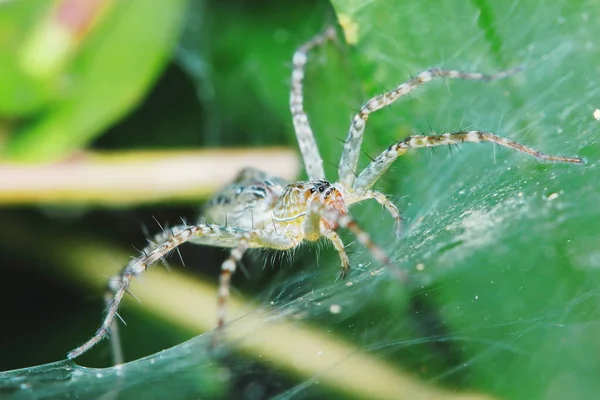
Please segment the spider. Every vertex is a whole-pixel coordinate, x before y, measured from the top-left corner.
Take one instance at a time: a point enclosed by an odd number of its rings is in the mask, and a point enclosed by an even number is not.
[[[358,243],[369,250],[374,260],[386,266],[402,280],[407,281],[405,273],[394,266],[384,251],[372,241],[368,233],[362,230],[349,213],[349,206],[372,198],[383,206],[395,220],[396,234],[400,234],[400,214],[396,206],[382,193],[372,189],[374,185],[398,157],[411,149],[453,145],[464,143],[490,142],[524,153],[541,161],[582,164],[584,160],[580,158],[547,155],[531,148],[493,134],[476,130],[430,135],[412,135],[390,146],[374,159],[360,173],[355,174],[366,124],[370,114],[390,105],[420,86],[437,78],[443,78],[491,81],[512,75],[516,69],[489,75],[480,73],[432,68],[424,71],[390,91],[372,98],[363,105],[352,120],[339,165],[337,182],[333,183],[325,178],[323,163],[303,105],[303,90],[304,70],[310,50],[336,38],[335,29],[331,27],[298,48],[293,56],[293,67],[291,80],[290,107],[295,131],[308,179],[291,183],[251,168],[243,169],[235,180],[216,194],[208,204],[206,214],[209,221],[192,225],[184,224],[158,234],[142,252],[140,256],[131,260],[119,275],[110,280],[106,315],[95,335],[84,344],[68,353],[68,359],[74,359],[89,350],[116,328],[115,318],[120,304],[129,287],[131,281],[185,242],[231,249],[228,258],[223,262],[219,282],[217,327],[222,329],[226,318],[225,311],[230,289],[230,279],[245,252],[251,248],[267,248],[279,250],[294,249],[306,241],[311,243],[325,237],[339,253],[342,278],[348,275],[350,264],[341,239],[336,231],[340,228],[350,230],[355,236]]]

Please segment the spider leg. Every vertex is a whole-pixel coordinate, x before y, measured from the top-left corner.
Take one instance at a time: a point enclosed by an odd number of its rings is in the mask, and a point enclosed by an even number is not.
[[[403,282],[408,284],[408,277],[405,271],[401,270],[391,261],[386,252],[373,242],[369,234],[359,226],[349,213],[342,213],[321,202],[313,202],[310,206],[308,216],[311,214],[317,214],[333,226],[333,231],[340,227],[350,231],[354,234],[359,244],[368,249],[373,259],[387,267],[391,273]],[[349,267],[346,269],[342,268],[342,277],[349,271]],[[326,231],[322,234],[329,237]],[[340,252],[340,256],[343,260],[342,252]],[[345,256],[345,251],[342,249]]]
[[[113,319],[111,323],[109,332],[110,334],[109,339],[113,361],[113,365],[119,365],[124,363],[124,359],[120,337],[119,331],[119,327],[117,321]],[[110,287],[110,282],[109,284],[109,289],[105,292],[104,299],[106,309],[109,309],[114,298],[115,293]],[[119,316],[117,312],[116,316]]]
[[[586,162],[582,158],[547,155],[527,146],[515,142],[488,132],[474,131],[464,131],[466,132],[447,133],[436,135],[412,135],[392,146],[383,152],[360,173],[354,184],[353,189],[359,193],[367,190],[372,187],[397,158],[407,152],[409,149],[442,146],[464,143],[492,142],[500,146],[509,148],[536,158],[541,161],[584,164]]]
[[[294,128],[302,155],[307,174],[310,180],[324,178],[323,162],[305,111],[303,107],[303,88],[304,70],[308,57],[308,52],[315,47],[321,45],[327,41],[335,37],[335,31],[333,27],[330,27],[321,34],[317,36],[297,49],[293,56],[293,69],[291,81],[290,104],[290,108],[293,119]]]
[[[332,208],[320,202],[313,202],[307,206],[309,208],[302,225],[302,230],[304,235],[307,240],[312,241],[318,240],[320,237],[324,236],[331,241],[335,249],[337,250],[340,257],[341,265],[340,277],[344,278],[349,274],[350,268],[350,263],[343,242],[334,229],[331,229],[331,223],[324,223],[324,217],[326,222],[331,217],[334,218],[333,227],[339,224],[335,221],[338,213]],[[332,214],[330,216],[326,213]]]
[[[324,236],[330,240],[340,256],[341,264],[340,278],[344,279],[348,276],[350,269],[350,262],[347,254],[345,250],[345,247],[343,242],[339,236],[335,231],[326,232]]]
[[[236,263],[240,261],[244,251],[248,248],[266,247],[283,250],[297,246],[302,241],[299,237],[281,234],[265,229],[256,229],[252,230],[214,225],[203,225],[182,225],[173,228],[171,232],[162,232],[155,237],[152,244],[143,249],[141,256],[132,260],[115,279],[111,279],[109,289],[113,296],[108,298],[107,312],[101,326],[92,338],[82,345],[68,353],[67,358],[72,359],[77,357],[89,350],[99,342],[109,333],[115,332],[112,328],[119,306],[133,279],[138,277],[150,267],[180,245],[186,242],[221,247],[228,247],[233,248],[228,259],[223,263],[219,293],[219,306],[221,310],[218,318],[221,326],[224,319],[224,306],[229,293],[229,284],[230,276],[235,270]],[[119,347],[115,345],[113,349],[116,361],[122,356],[118,355]]]
[[[370,114],[391,104],[420,86],[438,77],[445,78],[489,81],[503,78],[520,71],[520,68],[504,71],[496,74],[490,75],[452,70],[445,70],[437,68],[432,68],[418,74],[413,78],[399,85],[394,89],[381,95],[374,97],[365,103],[354,117],[351,123],[348,135],[345,143],[338,170],[339,182],[348,188],[353,187],[356,176],[353,171],[356,171],[365,127]]]
[[[286,250],[298,246],[302,240],[299,236],[287,235],[264,229],[256,229],[241,234],[238,240],[238,244],[232,249],[229,256],[222,264],[218,292],[218,306],[217,327],[221,331],[226,321],[227,311],[226,305],[230,294],[230,285],[231,277],[235,271],[237,266],[241,261],[244,254],[249,247],[262,247],[280,250]]]
[[[367,190],[356,193],[349,194],[345,199],[345,201],[348,206],[354,203],[360,202],[364,200],[374,199],[388,211],[395,220],[394,224],[396,236],[400,237],[402,233],[402,219],[399,211],[397,207],[382,193],[375,191],[370,190]]]
[[[101,326],[92,338],[82,345],[68,353],[67,357],[71,359],[76,358],[93,347],[108,334],[121,302],[132,280],[140,275],[170,252],[185,242],[190,241],[202,244],[224,247],[235,247],[238,243],[240,233],[246,232],[246,230],[215,225],[182,225],[173,228],[172,233],[162,232],[156,236],[151,244],[144,248],[140,257],[132,259],[117,277],[109,281],[109,292],[113,294],[112,298],[108,300],[108,305],[106,315]]]
[[[226,304],[230,294],[230,285],[231,277],[235,271],[237,264],[241,262],[242,256],[248,247],[248,243],[246,239],[241,239],[237,247],[231,250],[229,257],[224,261],[221,268],[221,272],[219,280],[218,297],[218,306],[217,325],[218,329],[222,329],[226,320]]]

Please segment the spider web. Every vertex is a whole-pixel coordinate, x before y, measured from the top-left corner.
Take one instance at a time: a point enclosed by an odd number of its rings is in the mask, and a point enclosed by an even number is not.
[[[525,73],[497,84],[439,82],[370,119],[365,138],[365,152],[376,154],[390,144],[390,139],[416,132],[453,130],[458,124],[497,133],[553,154],[586,156],[591,164],[584,166],[538,164],[524,156],[483,144],[462,146],[460,150],[413,153],[398,161],[377,186],[394,197],[406,220],[403,238],[393,239],[393,223],[372,203],[352,209],[354,217],[411,277],[411,285],[402,285],[344,233],[354,271],[347,281],[336,280],[338,257],[329,250],[302,252],[303,267],[285,268],[249,299],[236,293],[226,339],[214,349],[211,331],[163,351],[114,368],[90,369],[65,361],[0,374],[0,392],[4,398],[195,398],[199,397],[310,398],[334,395],[339,398],[586,398],[599,391],[597,358],[600,336],[598,227],[599,220],[597,123],[592,117],[600,90],[592,77],[598,76],[599,50],[591,40],[600,35],[591,17],[600,11],[595,3],[496,2],[448,2],[433,8],[411,2],[388,1],[333,1],[335,10],[348,31],[355,28],[359,42],[347,61],[361,86],[354,89],[363,99],[431,65],[472,70],[494,71],[524,64]],[[143,301],[142,306],[191,331],[208,328],[214,318],[214,290],[182,278],[176,270],[168,276],[156,268],[133,290]],[[338,112],[355,103],[326,84],[341,66],[330,51],[308,76],[307,99],[319,95],[317,103],[307,105],[325,161],[338,160],[342,145],[334,139],[347,130],[348,116]],[[270,76],[267,84],[257,77],[259,89],[271,94],[264,102],[286,115],[286,68],[280,75]],[[256,65],[260,46],[249,47]],[[206,297],[185,297],[191,292]]]

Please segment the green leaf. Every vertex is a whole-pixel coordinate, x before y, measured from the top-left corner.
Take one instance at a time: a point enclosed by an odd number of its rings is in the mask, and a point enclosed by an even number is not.
[[[125,2],[118,2],[107,8],[106,12],[82,43],[71,59],[54,79],[53,86],[60,85],[53,101],[47,103],[44,111],[18,128],[10,137],[4,148],[4,155],[8,160],[29,161],[46,161],[60,158],[86,145],[135,106],[148,89],[169,58],[181,24],[186,0],[153,2],[149,8],[147,1],[136,0]],[[48,85],[46,81],[55,75],[41,78],[39,85]]]
[[[50,2],[43,3],[37,2],[34,7],[32,2],[10,2],[0,7],[0,58],[3,62],[0,62],[0,114],[3,118],[12,117],[20,117],[30,115],[39,109],[51,96],[51,92],[47,86],[40,84],[23,70],[19,64],[18,52],[29,30],[35,26],[36,20],[51,4]]]
[[[398,241],[390,241],[390,233],[375,229],[373,222],[364,224],[380,243],[385,243],[399,265],[410,273],[419,307],[403,317],[393,311],[403,295],[390,297],[381,302],[393,318],[406,322],[411,328],[398,326],[383,342],[394,337],[429,342],[400,353],[415,368],[430,371],[424,375],[447,381],[452,387],[475,388],[507,398],[542,398],[550,391],[558,398],[586,398],[599,391],[598,381],[589,379],[600,372],[588,357],[598,351],[599,317],[597,298],[600,276],[596,241],[600,219],[597,204],[600,199],[597,189],[598,128],[592,114],[598,103],[598,86],[594,84],[600,52],[592,39],[600,34],[600,28],[592,19],[600,10],[595,2],[536,3],[532,2],[445,2],[437,3],[384,1],[354,2],[332,1],[337,14],[355,41],[352,53],[364,92],[373,96],[432,66],[490,73],[521,65],[525,70],[516,76],[488,84],[451,80],[432,82],[392,107],[371,116],[365,135],[366,151],[372,155],[410,133],[448,132],[463,128],[490,131],[551,154],[589,157],[589,166],[541,164],[525,156],[487,144],[465,144],[460,151],[415,151],[402,158],[383,178],[379,187],[395,196],[404,196],[400,203],[406,223],[405,236]],[[355,211],[356,216],[367,222],[369,217]]]

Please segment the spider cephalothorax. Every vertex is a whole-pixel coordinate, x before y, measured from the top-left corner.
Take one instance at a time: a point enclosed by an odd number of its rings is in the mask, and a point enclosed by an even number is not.
[[[584,160],[574,157],[551,156],[488,132],[472,131],[446,133],[439,135],[415,135],[407,137],[385,150],[357,174],[363,135],[369,115],[393,103],[418,87],[436,78],[463,79],[489,81],[513,75],[516,69],[491,75],[433,68],[424,71],[393,89],[367,101],[353,118],[338,168],[338,181],[332,185],[325,177],[322,160],[303,105],[303,87],[304,69],[310,49],[335,37],[335,29],[331,28],[299,48],[293,56],[290,102],[293,124],[309,180],[286,184],[283,180],[251,168],[243,170],[234,181],[219,191],[209,203],[205,212],[209,223],[178,226],[157,235],[137,258],[130,261],[120,274],[110,281],[108,311],[100,328],[89,341],[69,353],[68,358],[75,358],[91,348],[106,336],[114,322],[118,307],[132,280],[184,242],[231,248],[230,255],[222,265],[218,295],[219,312],[217,318],[218,327],[222,327],[225,321],[225,307],[229,292],[230,278],[248,248],[264,248],[287,250],[295,248],[305,241],[315,241],[321,238],[329,239],[339,254],[341,262],[341,276],[347,276],[350,264],[344,244],[336,232],[338,228],[351,230],[358,243],[369,250],[374,260],[389,267],[391,272],[406,282],[406,274],[394,267],[386,255],[353,220],[348,209],[350,205],[373,198],[388,211],[396,222],[396,232],[399,236],[401,219],[397,207],[382,193],[372,190],[374,185],[398,157],[411,149],[481,142],[489,142],[521,152],[543,161],[581,164]],[[114,361],[123,361],[117,353]]]

